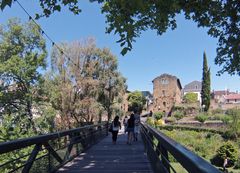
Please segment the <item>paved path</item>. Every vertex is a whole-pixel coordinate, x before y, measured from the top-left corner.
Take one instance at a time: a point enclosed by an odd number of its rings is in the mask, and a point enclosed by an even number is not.
[[[118,136],[118,140],[116,145],[113,145],[111,141],[111,135],[110,135],[84,153],[83,153],[72,161],[67,164],[58,171],[58,173],[153,173],[150,164],[144,151],[144,147],[141,138],[139,141],[135,142],[131,145],[127,145],[126,142],[127,135],[126,135],[121,132]]]

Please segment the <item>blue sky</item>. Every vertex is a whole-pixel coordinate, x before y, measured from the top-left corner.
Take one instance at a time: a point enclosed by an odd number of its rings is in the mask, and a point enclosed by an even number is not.
[[[232,76],[225,74],[219,77],[215,75],[219,69],[221,68],[214,64],[214,59],[216,55],[217,40],[207,35],[207,30],[203,28],[198,28],[196,23],[184,19],[182,15],[177,16],[177,22],[178,26],[176,30],[172,31],[170,30],[161,36],[158,36],[155,31],[150,30],[142,33],[141,37],[136,39],[136,41],[133,45],[133,50],[123,57],[120,53],[121,49],[120,45],[115,42],[119,39],[117,35],[109,34],[105,34],[105,27],[107,26],[105,22],[105,16],[100,13],[100,6],[96,3],[89,3],[85,1],[80,3],[82,11],[79,15],[74,15],[67,10],[64,10],[59,13],[54,14],[48,18],[43,18],[37,21],[48,35],[56,42],[67,41],[73,41],[85,39],[88,37],[94,37],[98,47],[107,47],[111,49],[112,53],[118,57],[119,65],[119,70],[127,80],[128,88],[130,91],[137,90],[148,90],[152,92],[152,80],[156,77],[164,73],[168,73],[177,76],[180,80],[183,86],[194,80],[201,80],[202,74],[202,66],[203,52],[206,52],[208,60],[208,64],[211,69],[211,89],[218,90],[229,89],[233,91],[240,90],[240,80],[239,76]],[[19,4],[14,3],[11,9],[7,7],[4,11],[0,11],[0,24],[4,24],[9,18],[18,17],[24,22],[28,20],[28,17],[18,5]],[[27,10],[32,16],[40,10],[37,2],[33,0],[18,0]],[[47,41],[47,46],[50,55],[51,45],[49,41]]]

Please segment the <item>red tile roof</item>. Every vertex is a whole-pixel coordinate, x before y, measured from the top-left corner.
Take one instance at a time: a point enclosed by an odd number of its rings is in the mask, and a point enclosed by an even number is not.
[[[240,99],[240,94],[229,94],[231,95],[227,95],[224,97],[228,100],[231,100]]]
[[[227,90],[218,90],[220,91],[216,91],[212,92],[215,94],[213,95],[220,95],[218,96],[227,95],[229,94],[229,91]]]

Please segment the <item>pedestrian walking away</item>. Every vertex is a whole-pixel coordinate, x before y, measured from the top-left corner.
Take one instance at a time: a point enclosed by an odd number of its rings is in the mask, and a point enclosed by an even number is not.
[[[138,139],[138,135],[140,132],[140,116],[137,110],[134,110],[134,141],[137,141]]]
[[[134,114],[131,114],[129,120],[128,118],[127,129],[128,136],[127,140],[127,144],[130,144],[131,146],[134,136],[134,122],[135,118],[134,120]]]
[[[127,133],[127,130],[128,118],[126,115],[123,121],[124,128],[124,132]]]
[[[119,120],[119,116],[116,116],[113,121],[112,124],[112,143],[115,144],[116,144],[117,138],[118,133],[121,128],[121,124]]]

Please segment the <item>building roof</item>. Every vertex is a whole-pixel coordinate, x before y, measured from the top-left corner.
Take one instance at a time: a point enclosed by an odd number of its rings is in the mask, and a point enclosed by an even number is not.
[[[141,91],[144,97],[152,98],[153,97],[152,94],[148,91]]]
[[[229,95],[230,94],[229,90],[219,90],[217,91],[213,91],[213,94],[216,95],[221,96],[225,95]]]
[[[165,73],[161,75],[155,78],[154,78],[152,82],[153,82],[157,79],[166,77],[171,78],[172,78],[176,79],[178,84],[180,88],[180,91],[182,89],[182,85],[181,84],[180,79],[179,79],[175,76]]]
[[[166,73],[162,74],[161,75],[156,77],[157,78],[154,78],[152,82],[155,82],[153,81],[159,78],[164,78],[165,77],[179,79],[177,77]]]
[[[240,94],[229,94],[231,95],[227,95],[226,94],[225,99],[229,100],[233,100],[238,99],[236,100],[240,99]]]
[[[190,84],[185,85],[183,90],[185,91],[183,92],[200,92],[202,88],[202,83],[199,81],[193,81],[189,83]]]

